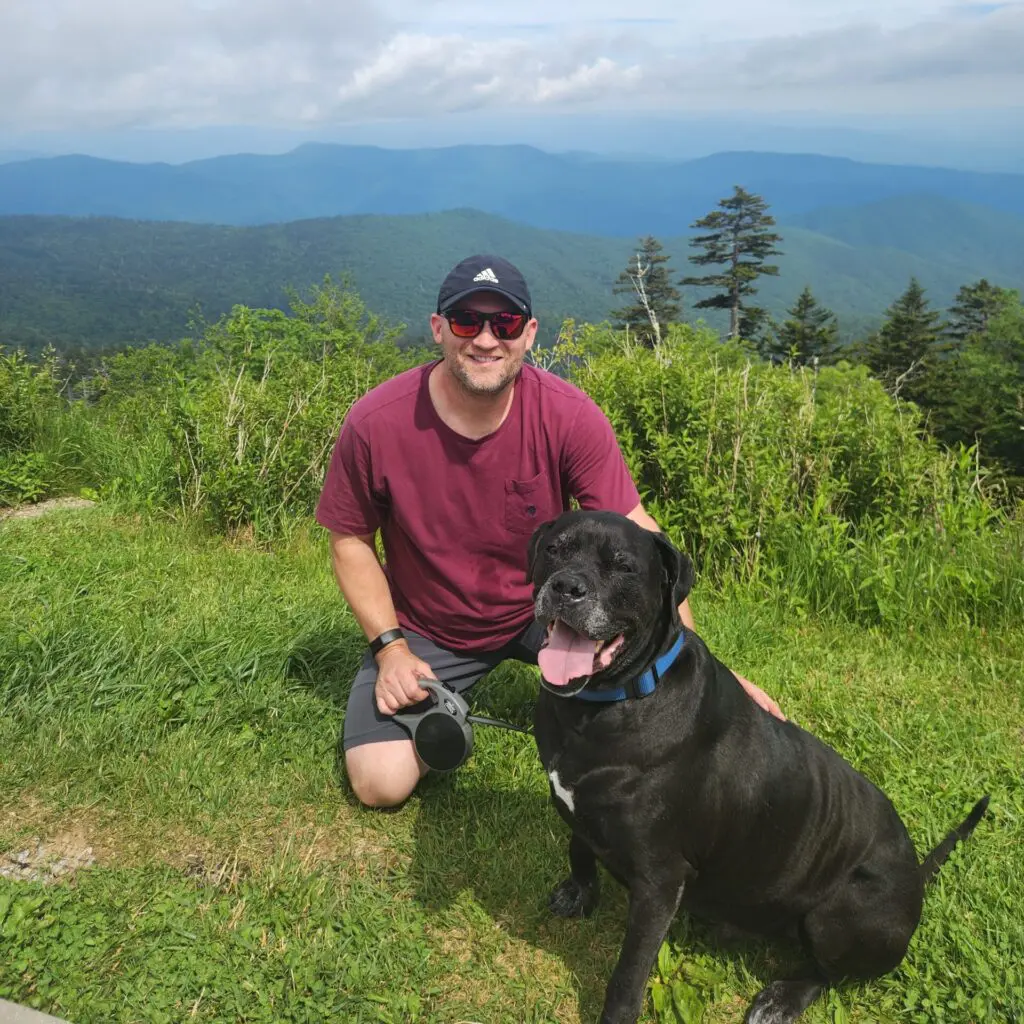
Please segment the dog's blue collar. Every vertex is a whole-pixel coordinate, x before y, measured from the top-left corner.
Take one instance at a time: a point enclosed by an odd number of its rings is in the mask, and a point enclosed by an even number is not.
[[[663,654],[637,679],[632,681],[628,687],[621,687],[614,690],[592,690],[585,688],[574,695],[576,699],[593,702],[611,702],[622,701],[632,697],[645,697],[654,691],[661,677],[674,663],[683,649],[685,641],[685,631],[680,630],[671,648]]]

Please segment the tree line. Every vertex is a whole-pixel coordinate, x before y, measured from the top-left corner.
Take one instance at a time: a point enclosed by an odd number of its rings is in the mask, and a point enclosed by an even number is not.
[[[866,336],[842,345],[837,315],[820,303],[806,284],[781,323],[754,302],[759,277],[779,275],[779,267],[767,260],[783,254],[778,246],[783,242],[764,198],[735,185],[733,194],[719,202],[719,208],[693,223],[690,262],[710,272],[674,278],[668,265],[671,259],[655,236],[644,236],[613,288],[615,294],[629,294],[633,300],[611,314],[616,327],[631,333],[643,346],[657,347],[664,329],[685,319],[681,286],[712,291],[693,303],[693,310],[725,310],[729,315],[728,338],[749,345],[761,358],[793,367],[818,367],[842,361],[864,365],[895,398],[914,402],[925,411],[929,431],[949,446],[978,444],[983,459],[1007,472],[1016,487],[1024,486],[1024,312],[1019,291],[994,285],[985,279],[963,285],[946,312],[933,307],[919,281],[912,277],[905,291],[887,308],[882,325]]]

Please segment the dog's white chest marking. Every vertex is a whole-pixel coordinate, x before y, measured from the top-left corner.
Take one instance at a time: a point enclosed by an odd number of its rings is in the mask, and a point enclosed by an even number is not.
[[[569,788],[562,785],[558,772],[554,770],[549,773],[549,778],[554,792],[557,798],[563,803],[570,813],[574,813],[574,802],[573,791]]]

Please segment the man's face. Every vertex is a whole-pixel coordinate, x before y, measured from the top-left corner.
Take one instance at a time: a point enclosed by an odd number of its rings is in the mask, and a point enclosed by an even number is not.
[[[501,393],[514,379],[519,371],[526,353],[532,347],[537,329],[537,321],[530,318],[519,338],[503,341],[495,338],[488,323],[475,338],[461,338],[454,335],[448,322],[443,315],[433,314],[431,318],[432,331],[436,342],[441,345],[445,364],[456,381],[470,393],[478,395],[493,395]],[[497,293],[480,291],[455,304],[455,309],[471,309],[482,313],[503,312],[522,313],[511,301]]]

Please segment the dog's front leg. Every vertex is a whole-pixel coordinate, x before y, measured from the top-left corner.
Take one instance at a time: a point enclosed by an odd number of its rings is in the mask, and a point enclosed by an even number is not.
[[[626,931],[619,959],[609,982],[600,1024],[634,1024],[641,1011],[647,983],[659,950],[681,901],[685,884],[684,879],[637,879],[631,884]]]
[[[596,858],[591,848],[574,832],[571,836],[569,844],[570,875],[551,892],[549,899],[549,909],[556,915],[562,917],[589,917],[597,905],[599,893],[599,881]]]

